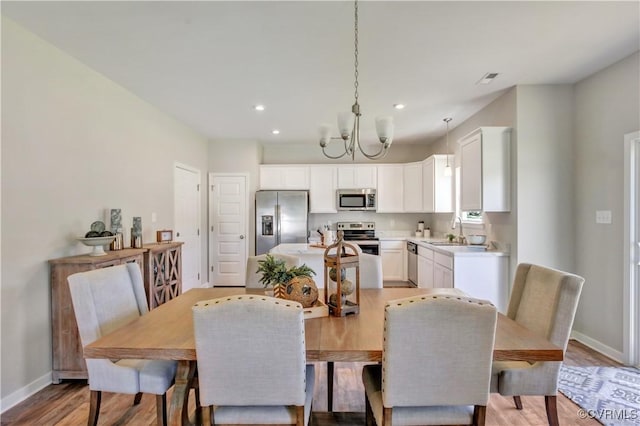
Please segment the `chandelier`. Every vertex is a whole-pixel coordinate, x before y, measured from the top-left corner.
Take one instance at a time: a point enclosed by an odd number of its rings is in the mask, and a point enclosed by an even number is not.
[[[381,144],[380,148],[375,154],[370,154],[364,151],[360,142],[360,106],[358,101],[358,2],[359,1],[355,0],[354,12],[355,18],[354,28],[355,42],[354,62],[355,92],[355,101],[350,112],[342,112],[338,114],[338,126],[340,137],[331,137],[331,125],[322,125],[320,128],[320,144],[323,153],[327,158],[334,159],[338,159],[344,157],[345,155],[350,156],[354,161],[356,152],[358,150],[367,158],[375,160],[383,158],[387,153],[393,139],[393,122],[392,117],[388,116],[382,117],[377,117],[375,121],[378,138]],[[344,151],[335,156],[331,155],[326,152],[326,147],[334,140],[342,140],[344,144]]]

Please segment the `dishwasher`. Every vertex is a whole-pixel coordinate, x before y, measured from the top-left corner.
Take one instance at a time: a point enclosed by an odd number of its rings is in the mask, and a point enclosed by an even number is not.
[[[414,286],[418,286],[418,262],[417,245],[412,242],[407,242],[408,262],[408,279],[410,283]]]

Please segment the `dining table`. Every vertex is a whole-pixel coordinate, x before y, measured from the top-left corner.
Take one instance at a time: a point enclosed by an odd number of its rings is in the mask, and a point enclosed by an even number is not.
[[[178,361],[174,389],[170,401],[168,419],[170,425],[190,424],[187,408],[189,393],[196,377],[197,361],[192,316],[192,306],[200,301],[242,294],[257,294],[266,297],[263,290],[238,287],[191,289],[93,342],[83,348],[85,358],[128,359],[157,359]],[[423,295],[449,295],[453,297],[464,297],[466,293],[454,288],[385,288],[381,289],[360,289],[360,313],[339,317],[330,315],[322,317],[305,319],[305,336],[307,362],[381,362],[383,347],[384,307],[390,301],[407,297]],[[494,361],[563,361],[563,349],[502,314],[498,314],[493,355]],[[332,383],[328,383],[328,391],[332,392]]]

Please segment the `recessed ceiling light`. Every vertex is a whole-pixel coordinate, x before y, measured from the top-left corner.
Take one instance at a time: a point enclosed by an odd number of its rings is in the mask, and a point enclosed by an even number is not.
[[[265,106],[261,104],[258,104],[254,106],[254,110],[259,111],[263,111],[265,110]]]
[[[488,73],[484,75],[476,84],[489,84],[500,74],[498,73]]]
[[[280,131],[277,129],[275,129],[270,132],[274,135],[276,135],[280,134]]]
[[[395,104],[392,106],[396,109],[400,110],[405,108],[405,105],[403,104]]]

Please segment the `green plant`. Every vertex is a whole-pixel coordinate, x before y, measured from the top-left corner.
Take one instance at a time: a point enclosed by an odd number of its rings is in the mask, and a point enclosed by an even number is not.
[[[280,284],[285,284],[294,277],[301,276],[311,277],[316,274],[312,269],[305,264],[288,268],[287,267],[284,260],[275,258],[271,255],[267,254],[265,259],[257,261],[259,265],[256,273],[261,273],[260,283],[262,283],[264,287],[273,286],[275,291],[275,287]]]

